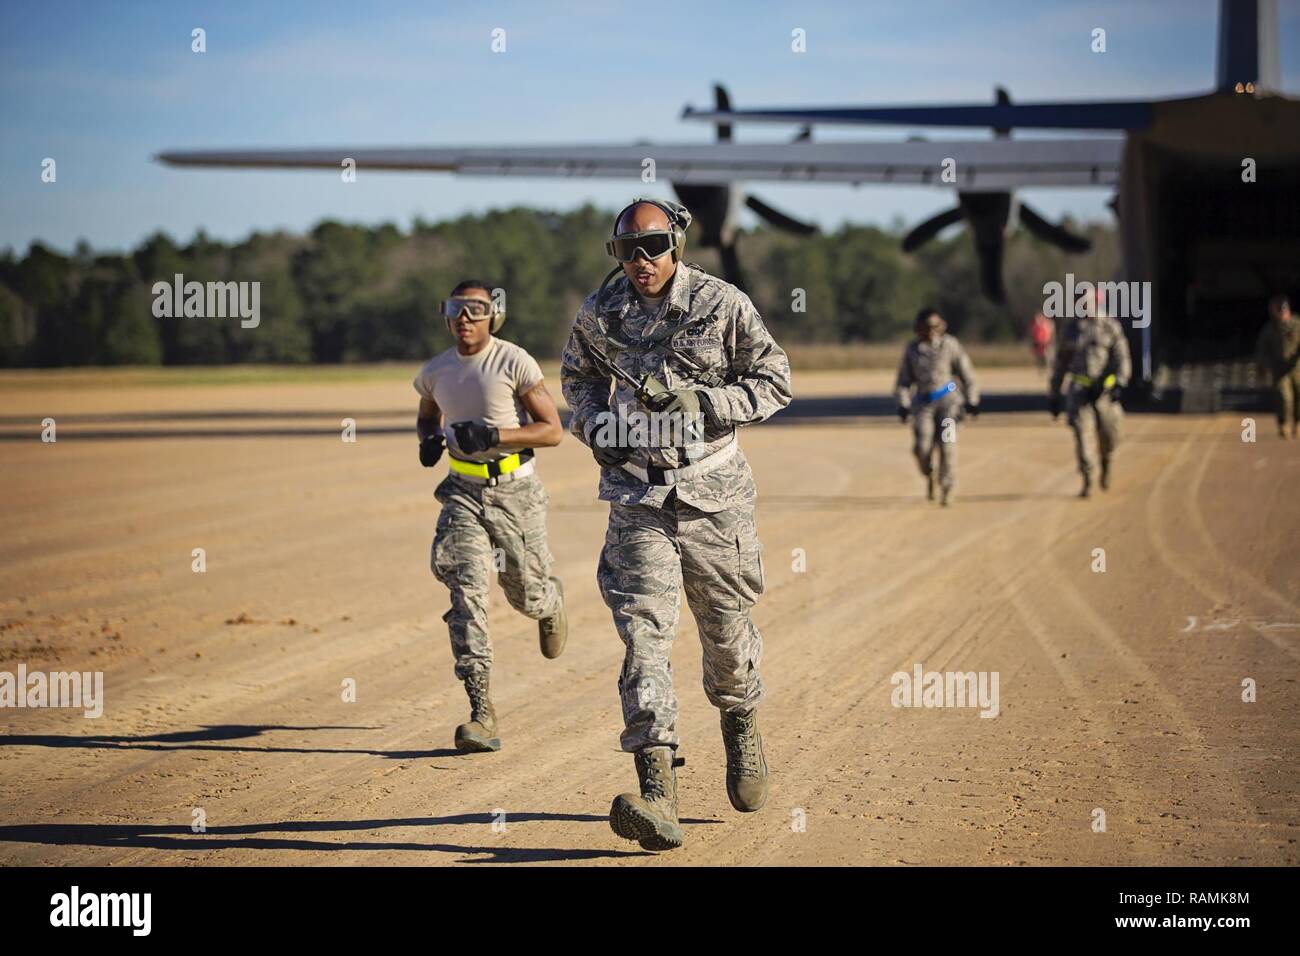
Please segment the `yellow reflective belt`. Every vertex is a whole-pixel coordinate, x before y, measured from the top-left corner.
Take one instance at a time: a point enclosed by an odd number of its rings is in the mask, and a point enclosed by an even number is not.
[[[1093,380],[1090,376],[1080,373],[1075,373],[1072,377],[1074,382],[1088,388],[1093,384]],[[1103,388],[1110,388],[1114,386],[1116,382],[1116,377],[1113,373],[1106,376],[1103,382]]]
[[[486,479],[492,477],[489,463],[481,463],[461,460],[453,456],[449,456],[449,463],[452,470],[464,474]],[[507,474],[519,468],[524,463],[519,453],[513,453],[490,464],[499,465],[498,474]]]

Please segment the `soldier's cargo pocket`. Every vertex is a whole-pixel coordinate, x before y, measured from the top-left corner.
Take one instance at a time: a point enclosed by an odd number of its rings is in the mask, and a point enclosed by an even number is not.
[[[431,569],[438,580],[450,584],[450,580],[457,568],[458,535],[448,519],[450,515],[445,509],[439,517],[431,551]]]
[[[501,579],[509,598],[511,589],[516,590],[511,602],[520,612],[530,616],[540,615],[545,609],[545,598],[549,572],[553,559],[548,545],[544,511],[538,521],[530,520],[521,531],[519,542],[517,579],[511,581],[512,575],[503,575]],[[506,564],[508,570],[514,560],[507,551]]]
[[[739,608],[744,609],[750,607],[765,590],[765,573],[762,556],[762,544],[754,537],[747,538],[739,534],[736,538],[736,551],[739,564]]]
[[[523,548],[522,556],[524,583],[530,595],[529,600],[540,600],[545,591],[547,579],[554,559],[550,549],[547,524],[550,497],[538,480],[535,487],[529,489],[526,509],[521,518],[520,526]]]

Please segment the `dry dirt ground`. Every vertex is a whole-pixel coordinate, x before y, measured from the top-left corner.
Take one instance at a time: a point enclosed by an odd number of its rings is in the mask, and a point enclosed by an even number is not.
[[[904,430],[892,417],[805,418],[744,429],[741,442],[757,476],[768,589],[754,615],[765,637],[763,725],[772,796],[763,812],[741,816],[727,804],[717,717],[700,690],[700,651],[689,614],[684,614],[674,663],[681,702],[683,850],[654,856],[614,837],[605,820],[611,796],[633,785],[632,759],[619,751],[616,678],[623,652],[593,579],[606,516],[589,453],[573,438],[538,457],[551,498],[551,544],[568,593],[571,636],[560,660],[542,659],[534,627],[493,592],[494,687],[505,747],[498,754],[457,756],[451,730],[467,713],[440,616],[449,600],[428,569],[437,472],[420,470],[409,431],[414,401],[406,368],[390,381],[205,386],[53,387],[32,376],[0,386],[0,670],[103,670],[107,703],[99,720],[65,709],[0,709],[0,864],[164,865],[558,863],[672,864],[1297,864],[1299,852],[1300,443],[1280,442],[1262,415],[1258,443],[1242,442],[1240,417],[1130,416],[1112,491],[1078,502],[1069,431],[1040,413],[989,413],[961,430],[959,499],[946,511],[924,501]],[[970,708],[894,708],[890,676],[915,668],[999,673],[1000,714],[987,720]],[[796,373],[802,398],[885,394],[887,374]],[[986,390],[1039,391],[1032,370],[989,370]],[[43,417],[57,419],[57,444],[38,440]],[[355,445],[339,440],[342,417],[361,426]],[[206,549],[207,573],[192,572],[192,549]],[[356,680],[356,702],[341,699],[347,678]],[[1245,680],[1255,682],[1257,702],[1242,702]]]

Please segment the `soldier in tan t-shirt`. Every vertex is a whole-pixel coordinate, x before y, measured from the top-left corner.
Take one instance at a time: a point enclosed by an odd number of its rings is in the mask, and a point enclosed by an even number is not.
[[[485,284],[475,279],[459,283],[442,309],[457,345],[426,362],[413,383],[421,397],[417,421],[421,464],[431,468],[448,448],[450,472],[434,493],[442,505],[432,549],[432,570],[451,592],[451,609],[446,613],[457,676],[464,682],[471,705],[471,720],[455,729],[455,748],[470,752],[499,750],[500,744],[489,688],[492,650],[488,634],[488,560],[494,561],[509,604],[538,623],[542,654],[551,659],[560,655],[568,635],[561,582],[551,574],[553,559],[547,542],[546,521],[548,495],[534,471],[533,448],[558,445],[563,433],[556,404],[547,390],[538,363],[521,347],[493,336],[505,319]]]

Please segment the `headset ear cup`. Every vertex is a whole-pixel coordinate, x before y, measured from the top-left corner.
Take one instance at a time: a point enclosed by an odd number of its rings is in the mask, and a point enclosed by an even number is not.
[[[492,318],[490,331],[494,334],[498,332],[503,325],[506,318],[506,314],[503,310],[498,312],[495,312]]]

